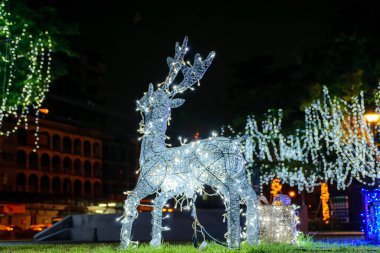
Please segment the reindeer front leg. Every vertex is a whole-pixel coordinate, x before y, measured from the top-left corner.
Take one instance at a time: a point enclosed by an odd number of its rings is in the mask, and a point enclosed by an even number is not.
[[[161,192],[156,198],[154,202],[154,209],[152,215],[152,240],[150,241],[150,245],[154,247],[158,247],[161,245],[162,237],[162,210],[168,200],[176,195],[174,192]]]
[[[120,237],[121,243],[120,248],[124,249],[131,245],[131,232],[133,221],[137,218],[138,214],[136,209],[138,204],[139,204],[140,200],[150,194],[150,191],[148,192],[149,187],[148,187],[140,181],[137,185],[133,191],[128,197],[125,202],[124,207],[124,216],[122,221],[122,225]]]

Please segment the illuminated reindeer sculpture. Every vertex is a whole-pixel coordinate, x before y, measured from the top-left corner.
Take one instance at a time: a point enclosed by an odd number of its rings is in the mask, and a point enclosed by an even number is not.
[[[168,149],[165,144],[166,135],[165,135],[172,108],[177,108],[184,103],[185,99],[173,98],[177,94],[189,89],[200,80],[212,62],[215,53],[211,52],[207,58],[202,61],[199,55],[195,55],[194,64],[185,63],[184,59],[187,49],[187,38],[185,38],[182,45],[176,44],[174,58],[168,58],[169,74],[164,83],[154,91],[154,87],[150,83],[148,91],[137,103],[137,108],[141,113],[143,119],[140,125],[140,131],[143,135],[142,140],[140,158],[140,175],[136,186],[125,202],[121,233],[121,247],[126,249],[131,243],[131,232],[132,224],[137,215],[136,209],[141,199],[153,193],[157,194],[154,204],[152,226],[152,239],[150,243],[153,246],[160,246],[162,238],[162,210],[167,200],[181,194],[190,199],[195,197],[196,190],[203,189],[203,185],[209,185],[218,191],[223,197],[226,203],[227,221],[227,243],[230,248],[239,248],[241,235],[240,220],[240,199],[247,204],[247,229],[246,233],[248,243],[253,244],[258,241],[258,220],[257,197],[248,180],[244,166],[244,161],[241,151],[240,141],[222,137],[215,137]],[[177,85],[172,84],[179,71],[183,73],[183,80]]]

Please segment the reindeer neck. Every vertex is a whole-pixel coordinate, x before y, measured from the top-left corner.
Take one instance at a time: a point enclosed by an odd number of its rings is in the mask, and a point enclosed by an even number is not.
[[[159,118],[158,120],[147,121],[145,124],[145,129],[146,127],[145,133],[142,140],[140,156],[140,162],[148,158],[153,155],[155,155],[159,152],[161,152],[167,149],[165,143],[167,124],[167,120],[162,120],[162,122]]]

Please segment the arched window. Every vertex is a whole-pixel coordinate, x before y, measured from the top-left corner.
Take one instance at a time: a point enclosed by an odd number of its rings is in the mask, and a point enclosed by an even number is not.
[[[53,159],[53,171],[56,172],[61,172],[61,160],[59,156],[54,156]]]
[[[27,190],[30,192],[38,192],[38,178],[36,174],[31,174],[29,177],[28,182],[29,180],[28,185],[29,189]]]
[[[63,142],[63,152],[68,153],[72,153],[72,143],[70,138],[68,137],[64,137]]]
[[[90,178],[92,176],[91,173],[91,163],[89,161],[85,161],[84,166],[84,176]]]
[[[39,146],[43,149],[50,149],[50,137],[48,133],[46,132],[40,132],[39,135],[39,140],[38,142]]]
[[[21,128],[17,130],[17,142],[19,146],[23,146],[27,145],[27,131],[23,128]]]
[[[50,193],[50,181],[48,176],[45,175],[41,177],[40,182],[40,191],[44,193]]]
[[[52,181],[52,189],[53,193],[61,193],[61,182],[59,178],[58,177],[54,177]]]
[[[17,151],[17,167],[20,168],[26,168],[26,164],[27,158],[26,152],[22,150],[18,150],[20,151]]]
[[[99,178],[101,178],[102,174],[101,167],[99,162],[95,162],[93,168],[94,172],[93,173],[94,177]]]
[[[74,181],[74,194],[77,195],[81,196],[82,194],[82,185],[81,181],[77,179],[77,180]]]
[[[81,148],[81,141],[79,139],[75,139],[74,142],[74,153],[80,155],[81,155],[82,151],[81,153],[82,146]]]
[[[92,195],[91,183],[88,181],[87,180],[84,184],[84,191],[85,195],[89,196]]]
[[[20,191],[25,191],[26,189],[26,175],[24,173],[21,173],[17,174],[16,178],[16,182],[17,190]]]
[[[82,165],[80,160],[78,159],[77,158],[74,162],[74,174],[77,175],[82,175]]]
[[[94,185],[94,195],[96,196],[100,196],[102,191],[101,190],[101,184],[99,182],[95,182]]]
[[[100,144],[99,143],[96,143],[93,145],[93,149],[94,157],[99,158],[101,157],[100,146]]]
[[[37,153],[33,152],[32,151],[29,155],[29,168],[32,169],[38,169],[38,157]]]
[[[59,135],[57,134],[56,133],[53,137],[53,150],[57,151],[61,151],[61,139]]]
[[[72,173],[72,162],[70,158],[66,157],[63,161],[63,169],[64,173]]]
[[[68,194],[70,194],[72,191],[72,184],[70,179],[66,178],[65,180],[64,178],[63,185],[63,193]]]
[[[85,141],[84,144],[84,156],[88,156],[87,157],[91,156],[91,145],[89,141]]]
[[[45,171],[50,171],[50,158],[48,154],[43,154],[41,157],[41,169]]]

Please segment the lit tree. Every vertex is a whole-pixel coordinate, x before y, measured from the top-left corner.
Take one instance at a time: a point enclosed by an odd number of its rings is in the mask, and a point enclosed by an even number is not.
[[[284,135],[282,128],[282,109],[277,111],[273,110],[269,110],[261,124],[257,122],[253,115],[248,117],[245,128],[245,134],[248,137],[245,142],[245,157],[249,168],[259,168],[260,174],[260,182],[261,192],[263,186],[268,184],[275,178],[280,179],[281,183],[287,183],[292,186],[294,185],[298,187],[299,191],[306,190],[311,192],[317,183],[319,178],[313,173],[313,169],[308,162],[307,153],[307,148],[303,131],[297,129],[294,134]]]
[[[308,149],[308,153],[311,162],[322,176],[324,181],[332,183],[335,182],[338,189],[344,189],[350,185],[354,179],[364,184],[373,185],[376,178],[380,177],[379,169],[380,165],[379,160],[380,154],[374,142],[375,138],[370,125],[364,120],[365,106],[363,92],[358,96],[353,97],[349,102],[336,97],[332,98],[329,94],[328,90],[325,86],[323,89],[323,99],[315,101],[305,109],[305,117],[306,129],[305,133]]]
[[[8,117],[12,117],[16,118],[16,122],[13,128],[0,132],[0,134],[8,135],[16,131],[20,124],[23,123],[27,126],[27,116],[30,109],[36,111],[36,123],[38,123],[38,108],[40,108],[51,81],[51,74],[50,69],[51,59],[52,43],[47,31],[36,34],[31,33],[27,23],[20,23],[20,18],[13,18],[11,14],[7,9],[7,1],[0,2],[0,34],[2,45],[2,50],[0,50],[0,61],[1,65],[0,72],[2,80],[1,87],[0,125],[2,125],[3,120]]]
[[[46,93],[49,89],[49,84],[55,79],[67,73],[66,59],[78,56],[72,49],[67,38],[78,34],[76,25],[62,21],[54,8],[42,5],[34,5],[33,9],[28,6],[24,1],[16,1],[0,0],[0,73],[1,79],[0,96],[1,100],[0,113],[0,135],[8,135],[15,132],[21,124],[28,129],[28,122],[27,115],[34,115],[36,130],[35,148],[38,148],[38,129],[39,109],[44,101]],[[4,120],[12,124],[5,127]],[[54,52],[54,61],[51,59]]]
[[[313,101],[305,110],[305,130],[296,130],[295,134],[285,135],[281,129],[282,117],[281,109],[276,116],[272,110],[267,114],[260,127],[253,116],[248,117],[245,132],[248,137],[245,143],[245,155],[250,167],[260,167],[260,181],[261,187],[265,184],[269,184],[274,177],[291,186],[297,186],[299,191],[306,190],[310,192],[317,186],[324,182],[335,183],[338,189],[344,189],[351,185],[353,178],[364,184],[373,185],[380,176],[379,170],[380,164],[379,160],[380,154],[374,142],[374,133],[363,117],[365,110],[363,93],[354,97],[348,102],[337,97],[331,98],[328,89],[324,86],[322,99]],[[379,92],[374,96],[378,106],[380,99]]]

